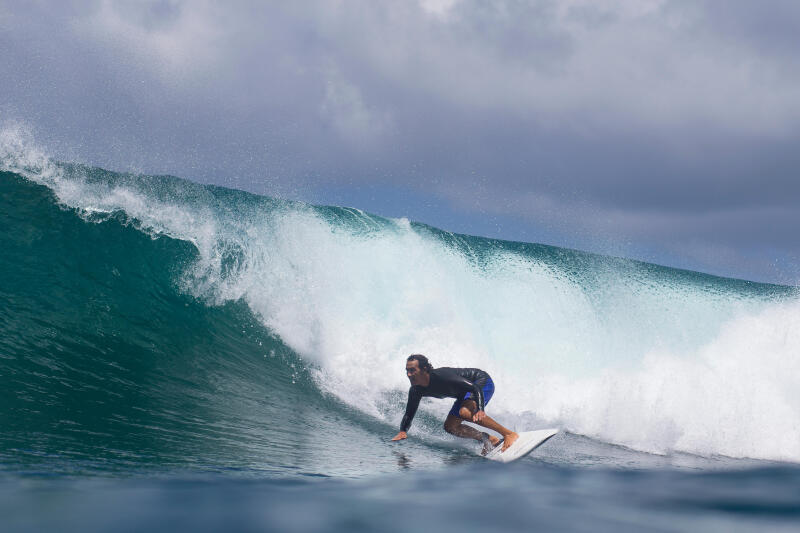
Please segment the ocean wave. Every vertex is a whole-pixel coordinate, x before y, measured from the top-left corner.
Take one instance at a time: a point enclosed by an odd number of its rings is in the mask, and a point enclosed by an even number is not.
[[[572,432],[654,453],[684,452],[800,462],[800,405],[791,394],[800,384],[797,289],[753,283],[543,245],[508,242],[453,234],[403,219],[387,219],[349,208],[312,206],[167,177],[124,174],[48,160],[21,131],[5,129],[1,145],[7,249],[17,249],[2,262],[6,303],[2,312],[4,380],[10,380],[16,367],[42,360],[41,381],[27,383],[28,402],[51,418],[66,417],[63,404],[83,398],[67,386],[56,396],[34,394],[57,379],[58,353],[96,351],[86,375],[104,375],[128,364],[112,355],[136,346],[173,362],[159,370],[167,381],[180,382],[193,364],[230,369],[173,391],[180,406],[192,395],[214,399],[206,405],[224,404],[221,392],[242,387],[237,403],[285,384],[293,373],[310,384],[305,396],[291,393],[250,404],[255,409],[295,409],[298,402],[328,407],[329,399],[379,432],[399,422],[407,384],[402,369],[407,353],[426,352],[436,365],[484,367],[499,386],[490,410],[500,419],[519,428],[556,424]],[[55,338],[71,337],[75,342],[27,345],[26,329],[44,314]],[[129,343],[112,344],[106,326],[127,318]],[[117,386],[126,381],[122,373],[113,379],[73,383],[76,390]],[[153,401],[142,392],[156,390],[132,382],[126,402]],[[425,402],[422,413],[434,421],[446,411],[445,402]],[[199,359],[196,350],[209,330],[217,336]],[[47,315],[53,294],[59,295],[59,313]],[[417,429],[430,436],[439,429],[422,422]],[[195,431],[202,433],[204,413],[196,413]],[[57,273],[51,285],[40,285],[48,272]],[[281,354],[276,364],[262,364],[275,351]],[[63,290],[79,281],[83,292]],[[239,366],[223,362],[236,353]],[[22,301],[30,307],[23,312],[13,303]],[[106,433],[118,437],[112,423]]]

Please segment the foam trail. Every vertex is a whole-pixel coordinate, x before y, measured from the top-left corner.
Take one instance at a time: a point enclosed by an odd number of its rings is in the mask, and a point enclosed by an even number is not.
[[[535,406],[536,415],[541,418],[561,421],[570,429],[608,441],[622,443],[637,449],[664,454],[674,450],[700,454],[796,461],[800,460],[800,402],[796,393],[800,371],[800,334],[800,306],[796,303],[773,304],[759,313],[741,315],[723,324],[712,341],[687,352],[654,351],[646,353],[641,362],[627,369],[607,370],[592,378],[574,379],[554,372],[538,378],[529,392],[521,394],[524,404]]]

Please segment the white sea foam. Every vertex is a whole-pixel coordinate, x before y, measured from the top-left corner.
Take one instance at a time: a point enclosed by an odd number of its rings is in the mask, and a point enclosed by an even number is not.
[[[700,286],[665,273],[598,270],[589,278],[569,274],[585,266],[547,263],[500,246],[481,261],[401,219],[376,226],[368,214],[352,213],[363,226],[328,221],[302,203],[267,210],[255,202],[222,210],[200,200],[159,200],[142,188],[92,182],[64,173],[31,145],[19,129],[2,131],[1,164],[51,188],[62,203],[87,211],[124,211],[147,229],[195,243],[200,259],[186,274],[184,289],[215,303],[242,299],[283,341],[317,369],[326,391],[368,414],[395,424],[402,414],[401,398],[408,386],[402,370],[408,353],[426,353],[437,366],[474,366],[488,370],[498,387],[489,411],[503,422],[521,429],[544,423],[650,452],[686,451],[699,454],[800,461],[800,356],[800,304],[790,301],[774,302],[709,286]],[[450,402],[427,400],[422,408],[442,416]]]

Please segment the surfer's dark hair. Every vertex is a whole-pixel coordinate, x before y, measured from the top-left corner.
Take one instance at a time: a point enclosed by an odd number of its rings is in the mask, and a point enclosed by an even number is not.
[[[407,359],[408,362],[413,360],[417,361],[420,369],[424,370],[429,373],[433,370],[433,367],[429,361],[426,356],[419,354],[411,354]]]

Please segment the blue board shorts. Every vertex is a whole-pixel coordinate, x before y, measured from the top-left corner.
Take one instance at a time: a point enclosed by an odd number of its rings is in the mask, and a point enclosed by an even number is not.
[[[460,416],[459,412],[462,402],[473,397],[472,392],[467,392],[463,397],[456,399],[448,415]],[[494,385],[492,380],[488,379],[482,389],[484,400],[484,405],[488,405],[489,402],[494,392]]]

